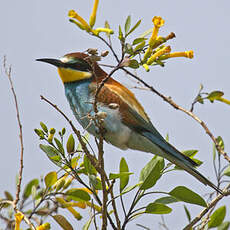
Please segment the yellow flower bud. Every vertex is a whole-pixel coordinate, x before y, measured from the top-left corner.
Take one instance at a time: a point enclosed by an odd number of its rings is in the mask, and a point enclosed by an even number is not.
[[[82,217],[79,212],[78,212],[72,207],[71,207],[66,208],[70,211],[77,220],[81,220],[82,218]]]
[[[143,64],[144,69],[145,67],[146,72],[149,72],[150,70],[148,65],[147,64]]]
[[[24,217],[24,216],[21,212],[17,212],[15,215],[15,230],[20,230],[20,224]]]
[[[162,55],[166,53],[170,53],[171,52],[171,48],[172,47],[168,46],[166,47],[165,47],[159,50],[150,57],[147,62],[148,65],[151,65],[156,59],[157,58]]]
[[[145,52],[144,57],[142,61],[145,62],[146,62],[148,58],[149,58],[152,53],[152,48],[148,47],[148,48]]]
[[[97,36],[98,35],[100,34],[98,33],[104,32],[109,34],[113,34],[115,32],[111,29],[107,28],[98,28],[94,30],[92,30],[93,34]]]
[[[94,3],[93,9],[90,17],[89,23],[92,29],[93,25],[94,26],[96,19],[96,15],[98,6],[99,0],[95,0]]]
[[[41,225],[37,227],[36,226],[36,230],[49,230],[50,228],[50,223],[45,223]]]
[[[86,203],[88,207],[90,207],[94,208],[97,212],[101,212],[102,210],[102,208],[100,206],[93,204],[89,201],[86,202]]]
[[[78,20],[82,25],[85,29],[85,30],[89,32],[90,30],[91,32],[91,29],[87,22],[79,15],[73,10],[70,10],[68,14],[68,15],[70,18],[74,18]]]

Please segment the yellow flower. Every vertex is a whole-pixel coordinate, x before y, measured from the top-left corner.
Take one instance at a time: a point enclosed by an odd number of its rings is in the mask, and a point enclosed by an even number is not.
[[[72,19],[69,19],[70,22],[75,24],[76,25],[82,30],[86,30],[85,26],[84,26],[80,23],[79,22]]]
[[[162,27],[163,26],[165,21],[160,17],[158,16],[154,16],[152,20],[152,22],[153,22],[155,27],[158,28]]]
[[[91,29],[87,22],[79,15],[73,10],[70,10],[68,14],[68,15],[70,18],[74,18],[77,19],[88,32],[92,30]]]
[[[143,64],[144,69],[145,67],[146,72],[149,72],[150,70],[148,65],[147,64]]]
[[[113,34],[115,32],[111,29],[107,28],[98,28],[94,30],[92,30],[93,34],[97,36],[98,35],[100,34],[98,33],[104,32],[109,34]]]
[[[171,47],[169,46],[165,47],[162,47],[164,48],[160,49],[149,58],[147,62],[148,65],[151,65],[156,59],[157,58],[162,55],[168,53],[172,52],[171,51]]]
[[[45,223],[41,225],[37,227],[36,226],[36,230],[49,230],[50,228],[50,223]]]
[[[71,212],[74,217],[78,220],[81,220],[82,218],[82,217],[79,212],[78,212],[72,207],[70,207],[66,208],[70,211],[68,212]]]
[[[101,212],[102,210],[103,209],[99,206],[91,203],[91,202],[88,201],[86,202],[87,206],[88,206],[95,209],[96,211]]]
[[[145,62],[146,62],[148,58],[149,58],[152,53],[152,48],[150,47],[149,46],[145,52],[144,57],[142,61]]]
[[[94,26],[96,19],[96,15],[98,6],[99,0],[95,0],[94,3],[93,9],[90,17],[89,23],[92,29],[93,25]]]
[[[192,59],[194,57],[194,53],[191,49],[190,51],[180,52],[176,52],[168,54],[162,57],[161,60],[164,60],[169,58],[178,57],[184,57]]]
[[[24,217],[24,216],[21,212],[17,212],[15,215],[15,230],[19,230],[20,228],[20,224]]]
[[[156,41],[156,40],[158,33],[160,27],[164,25],[164,21],[161,17],[155,16],[152,20],[154,24],[154,26],[153,30],[152,35],[149,40],[149,46],[152,47]]]

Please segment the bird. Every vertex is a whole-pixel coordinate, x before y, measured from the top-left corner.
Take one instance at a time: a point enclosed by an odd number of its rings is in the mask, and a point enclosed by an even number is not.
[[[138,150],[144,152],[148,152],[162,157],[186,171],[202,183],[211,187],[219,193],[223,194],[221,190],[196,169],[197,163],[187,156],[183,154],[167,141],[162,136],[154,126],[142,106],[131,91],[119,82],[110,77],[104,83],[97,96],[97,114],[103,114],[103,128],[104,132],[103,137],[105,141],[123,150],[129,149]],[[100,133],[100,128],[92,121],[92,117],[95,117],[94,101],[98,86],[108,75],[99,65],[96,61],[92,59],[89,55],[83,52],[74,52],[65,55],[59,59],[47,58],[36,59],[36,61],[44,62],[56,66],[60,77],[64,85],[65,94],[71,109],[75,117],[82,127],[94,136],[99,137]]]

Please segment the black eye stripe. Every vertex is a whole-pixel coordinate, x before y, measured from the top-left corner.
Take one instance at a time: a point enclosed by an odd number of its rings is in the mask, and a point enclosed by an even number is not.
[[[69,68],[74,69],[81,71],[88,71],[92,70],[91,66],[86,61],[78,59],[74,59],[70,60],[70,62],[63,63],[63,67],[65,68]]]

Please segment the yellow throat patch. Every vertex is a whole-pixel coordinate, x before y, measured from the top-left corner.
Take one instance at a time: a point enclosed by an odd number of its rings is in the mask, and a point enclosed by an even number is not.
[[[58,73],[61,78],[63,83],[65,83],[77,81],[81,80],[88,79],[92,76],[92,73],[84,71],[75,70],[68,68],[60,68],[62,67],[58,68]]]

